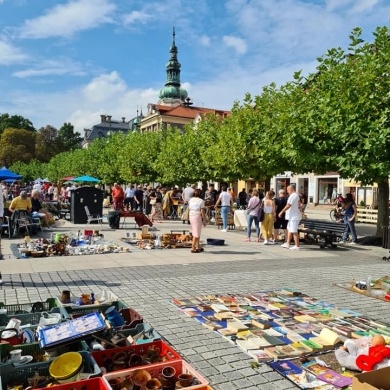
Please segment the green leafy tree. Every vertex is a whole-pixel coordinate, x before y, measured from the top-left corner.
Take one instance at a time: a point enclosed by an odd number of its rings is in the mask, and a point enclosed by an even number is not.
[[[46,174],[46,165],[47,165],[35,159],[33,159],[27,163],[19,161],[13,164],[10,168],[13,172],[16,172],[21,175],[24,182],[29,182],[33,181],[39,177],[43,178],[49,175]]]
[[[74,132],[74,127],[71,123],[67,122],[69,123],[64,123],[61,127],[58,133],[58,136],[61,141],[63,149],[63,151],[67,151],[76,149],[80,148],[80,144],[82,140],[81,135],[79,132]]]
[[[13,115],[11,116],[7,113],[5,113],[0,115],[0,135],[7,129],[9,128],[26,130],[31,131],[35,131],[35,129],[31,121],[19,115]]]
[[[34,158],[35,149],[34,147],[35,143],[36,133],[28,130],[15,129],[11,128],[7,128],[1,135],[0,140],[0,165],[3,166],[4,165],[8,167],[19,161],[27,163]]]
[[[58,135],[58,130],[52,126],[48,125],[39,129],[36,136],[35,149],[35,155],[38,160],[44,162],[48,162],[52,157],[61,152],[61,141]]]
[[[155,171],[155,161],[158,154],[162,147],[164,132],[160,131],[161,132],[133,133],[128,134],[124,143],[117,151],[115,159],[120,163],[120,165],[118,173],[121,180],[130,182],[145,183],[157,181],[160,173]]]
[[[388,200],[389,196],[390,144],[390,121],[389,117],[390,97],[390,80],[388,76],[388,69],[390,58],[390,30],[386,27],[379,27],[375,30],[373,43],[364,42],[361,38],[361,29],[357,28],[352,33],[348,54],[341,49],[332,49],[319,59],[318,72],[310,77],[301,99],[292,109],[300,110],[300,116],[304,124],[297,135],[301,141],[301,152],[309,151],[308,160],[312,162],[316,159],[316,164],[311,166],[318,171],[337,169],[341,177],[352,179],[365,185],[378,183],[378,216],[377,235],[381,235],[384,226],[388,226],[389,220]],[[299,84],[304,80],[298,78]]]

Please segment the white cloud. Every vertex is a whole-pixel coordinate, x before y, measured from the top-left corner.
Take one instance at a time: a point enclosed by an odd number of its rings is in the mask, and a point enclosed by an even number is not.
[[[20,78],[38,77],[54,75],[57,76],[71,75],[76,76],[82,76],[86,74],[81,65],[73,62],[66,58],[55,60],[44,60],[29,68],[22,70],[14,72],[12,76]]]
[[[372,10],[373,7],[377,4],[378,4],[378,0],[356,0],[353,5],[352,10],[352,12],[356,13],[360,13]]]
[[[247,50],[247,46],[246,41],[242,39],[237,37],[224,35],[222,39],[225,45],[226,45],[235,49],[238,54],[245,54]]]
[[[20,63],[27,59],[28,56],[21,51],[21,50],[9,43],[3,40],[0,40],[0,65],[9,65],[17,63]]]
[[[84,128],[88,128],[100,122],[100,114],[112,115],[112,120],[119,120],[124,116],[128,120],[136,116],[137,107],[145,112],[148,102],[157,102],[158,91],[151,88],[137,89],[129,87],[116,71],[106,74],[102,74],[92,79],[88,83],[75,88],[52,93],[20,91],[14,91],[8,94],[6,99],[0,96],[0,104],[3,112],[21,115],[31,120],[36,128],[50,124],[58,128],[65,122],[70,122],[74,125],[76,130],[82,133]]]
[[[199,41],[202,46],[209,47],[211,42],[210,37],[209,37],[205,35],[204,35],[199,38]]]
[[[112,14],[116,6],[108,0],[74,0],[65,4],[57,5],[49,10],[43,15],[36,18],[26,20],[23,25],[19,30],[20,38],[42,39],[52,37],[62,37],[69,38],[79,31],[81,31],[95,28],[100,25],[113,22]]]
[[[123,17],[123,21],[125,25],[129,25],[139,23],[145,24],[146,23],[154,18],[154,15],[143,11],[133,11]]]

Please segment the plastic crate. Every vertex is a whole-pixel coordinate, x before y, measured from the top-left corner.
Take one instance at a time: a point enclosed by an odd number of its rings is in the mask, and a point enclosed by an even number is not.
[[[127,308],[126,304],[119,300],[118,301],[114,301],[108,304],[101,304],[79,305],[81,306],[73,305],[62,305],[60,301],[60,303],[62,306],[72,318],[77,318],[75,317],[80,316],[96,311],[98,311],[104,314],[104,313],[109,307],[114,306],[118,310],[122,309]]]
[[[196,371],[187,363],[183,361],[172,361],[172,362],[153,364],[154,365],[143,366],[142,368],[150,373],[152,378],[161,378],[162,368],[169,366],[173,367],[176,371],[176,377],[182,373],[188,373],[192,375],[197,383],[185,388],[187,390],[205,390],[210,389],[208,386],[208,381]],[[117,371],[103,375],[104,378],[108,381],[115,378],[124,378],[140,368],[132,368],[127,370]]]
[[[125,321],[126,325],[119,327],[122,329],[128,329],[133,328],[137,325],[141,323],[143,323],[143,317],[135,310],[131,308],[122,308],[124,309],[119,309],[119,313],[121,314]],[[71,319],[77,318],[83,315],[84,314],[78,313],[74,314],[70,314]]]
[[[0,309],[6,309],[8,313],[4,314],[0,314],[0,326],[6,326],[13,317],[21,321],[21,325],[38,325],[41,318],[43,312],[56,313],[60,313],[63,320],[69,319],[69,316],[66,310],[61,306],[60,301],[56,298],[48,298],[45,302],[41,302],[18,304],[7,305],[1,302],[0,305]]]
[[[40,376],[49,377],[49,367],[52,361],[44,361],[46,362],[32,363],[21,366],[15,366],[12,364],[7,364],[0,366],[0,374],[3,388],[6,389],[8,385],[19,385],[28,386],[28,379],[34,377],[36,371]],[[90,353],[85,351],[79,351],[83,358],[83,370],[80,374],[80,379],[86,379],[101,376],[102,372]]]
[[[133,328],[120,330],[118,334],[125,337],[131,336],[134,337],[139,334],[139,337],[135,340],[138,345],[149,343],[157,340],[161,340],[161,335],[152,327],[147,323],[142,323],[137,325]],[[88,345],[93,341],[99,341],[92,337],[88,337],[84,339]],[[99,335],[100,338],[104,338],[108,336],[103,335]],[[106,339],[109,340],[109,338]],[[121,345],[124,346],[126,345]]]
[[[135,354],[147,359],[152,357],[152,362],[145,361],[138,366],[143,366],[148,365],[153,363],[154,351],[158,352],[158,357],[161,361],[159,362],[165,362],[178,360],[182,360],[181,356],[171,347],[162,340],[152,342],[139,345],[133,345],[125,347],[107,349],[103,351],[93,351],[91,352],[94,359],[99,366],[103,367],[106,359],[113,359],[114,355],[124,352],[129,357],[130,354]]]
[[[53,389],[58,390],[111,390],[111,386],[108,383],[106,379],[101,377],[96,377],[98,378],[94,378],[63,384],[54,386]],[[42,389],[44,388],[39,388]]]
[[[32,343],[27,343],[15,345],[12,345],[8,343],[0,343],[0,357],[2,362],[6,358],[12,350],[17,349],[22,349],[22,356],[29,355],[34,357],[34,361],[41,361],[44,354],[45,354],[45,350],[41,349],[38,342],[34,342]],[[89,351],[88,345],[84,340],[65,345],[61,347],[57,348],[58,354],[60,354],[71,351]],[[1,364],[7,364],[6,362]]]

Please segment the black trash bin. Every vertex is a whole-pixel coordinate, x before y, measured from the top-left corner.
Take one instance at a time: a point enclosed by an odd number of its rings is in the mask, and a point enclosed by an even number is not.
[[[77,224],[87,224],[87,215],[85,210],[85,206],[89,206],[88,207],[90,214],[95,215],[97,214],[101,216],[103,215],[103,191],[99,189],[92,187],[81,187],[71,191],[71,210],[70,219],[72,223]]]

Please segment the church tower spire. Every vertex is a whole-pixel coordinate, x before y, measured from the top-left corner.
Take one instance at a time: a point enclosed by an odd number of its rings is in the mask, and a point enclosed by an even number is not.
[[[177,57],[178,50],[175,43],[175,28],[173,27],[172,41],[172,45],[170,49],[170,56],[169,60],[166,65],[166,82],[164,88],[161,89],[159,94],[160,102],[163,104],[173,105],[176,103],[182,104],[188,96],[187,90],[181,88],[180,77],[180,72],[181,65],[178,60]]]

